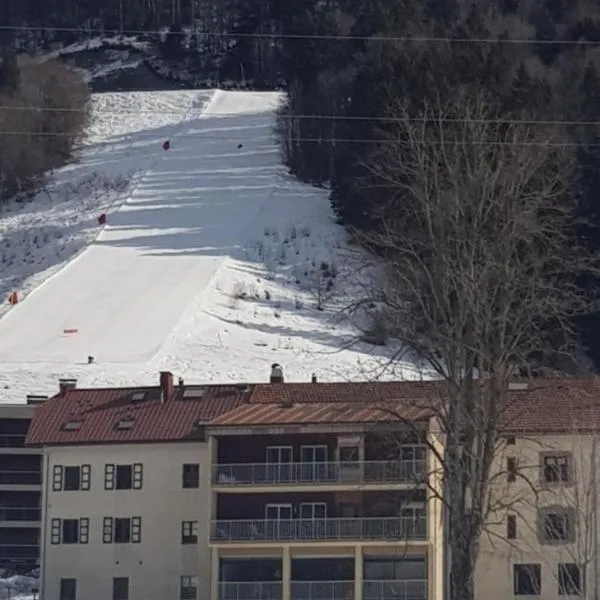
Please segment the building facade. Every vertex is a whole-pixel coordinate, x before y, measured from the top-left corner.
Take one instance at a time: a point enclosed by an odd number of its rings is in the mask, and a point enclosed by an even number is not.
[[[325,408],[319,403],[300,408],[260,404],[226,414],[209,427],[212,469],[210,546],[212,555],[212,598],[219,600],[368,600],[440,598],[442,541],[439,509],[428,488],[427,478],[432,469],[425,439],[429,435],[425,423],[419,432],[396,425],[375,425],[368,414],[361,417],[363,422],[343,422],[336,407]],[[285,394],[294,397],[293,388]]]
[[[174,384],[171,373],[161,373],[158,387],[95,390],[77,389],[75,382],[62,382],[59,394],[38,408],[28,434],[28,444],[43,448],[44,464],[41,589],[44,600],[131,600],[135,598],[189,600],[443,600],[446,554],[441,495],[441,469],[434,457],[443,451],[443,436],[426,405],[441,392],[434,382],[366,383],[284,383],[280,367],[275,366],[270,384],[196,385]],[[475,573],[476,598],[495,600],[534,595],[549,600],[569,597],[597,599],[599,590],[597,436],[600,429],[600,379],[588,380],[538,380],[532,390],[522,385],[509,398],[490,487],[490,508]]]
[[[24,405],[0,404],[0,568],[22,572],[26,572],[38,566],[40,557],[41,507],[42,489],[42,453],[40,449],[25,447],[26,436],[36,405],[46,398],[30,396]]]

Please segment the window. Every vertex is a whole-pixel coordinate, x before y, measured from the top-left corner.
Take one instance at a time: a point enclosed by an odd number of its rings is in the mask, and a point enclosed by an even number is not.
[[[113,600],[129,600],[129,577],[114,577],[113,580]]]
[[[90,481],[91,465],[69,466],[54,465],[53,469],[52,484],[53,491],[69,491],[82,490],[86,491],[90,489]]]
[[[536,596],[541,594],[541,564],[517,564],[513,566],[514,588],[514,594],[519,595]]]
[[[59,600],[76,600],[76,578],[61,578],[60,581],[60,587]]]
[[[515,457],[508,457],[507,460],[507,479],[510,483],[516,481],[517,465]]]
[[[198,544],[198,521],[182,521],[182,544]]]
[[[200,479],[199,474],[199,464],[183,464],[182,473],[182,487],[186,489],[199,488]]]
[[[572,540],[574,533],[574,511],[571,509],[567,509],[560,507],[552,507],[539,510],[539,520],[541,528],[540,537],[540,542],[563,542]]]
[[[571,457],[567,454],[542,455],[542,481],[547,484],[559,484],[570,483],[571,477]]]
[[[103,543],[141,543],[141,517],[119,518],[105,517],[103,520]]]
[[[507,539],[516,539],[517,535],[517,528],[516,515],[508,515],[507,520]]]
[[[89,537],[89,518],[81,518],[79,519],[52,519],[51,524],[51,544],[55,545],[60,544],[87,544]]]
[[[110,490],[114,489],[119,490],[142,489],[143,471],[143,467],[141,463],[135,463],[132,465],[123,465],[105,464],[105,489]]]
[[[197,596],[197,578],[194,576],[190,576],[186,575],[181,577],[180,592],[180,600],[196,600]]]
[[[558,565],[559,595],[568,595],[577,596],[582,594],[582,583],[583,579],[582,574],[582,570],[580,566],[574,563],[564,563]]]
[[[515,445],[516,443],[516,437],[513,435],[508,435],[510,436],[506,436],[505,440],[507,445]]]

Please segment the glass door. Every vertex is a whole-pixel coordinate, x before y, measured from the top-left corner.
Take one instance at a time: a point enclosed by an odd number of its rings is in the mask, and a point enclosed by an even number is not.
[[[323,539],[327,538],[327,505],[324,503],[300,503],[300,509],[301,531],[303,539]]]
[[[276,483],[281,482],[288,483],[294,481],[292,476],[293,448],[290,446],[272,446],[266,448],[266,477],[267,481]]]
[[[328,446],[324,445],[307,445],[301,447],[301,481],[306,482],[319,482],[327,481]]]
[[[272,539],[276,540],[283,539],[293,539],[293,513],[292,504],[267,504],[265,507],[265,526],[267,535],[267,539]]]

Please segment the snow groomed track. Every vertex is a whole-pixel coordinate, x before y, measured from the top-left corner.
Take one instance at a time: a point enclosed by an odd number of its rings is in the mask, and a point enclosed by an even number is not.
[[[159,351],[186,310],[208,285],[222,260],[239,247],[245,228],[256,219],[277,182],[273,166],[277,161],[277,151],[272,134],[273,113],[279,98],[278,94],[216,91],[206,105],[206,93],[200,93],[180,125],[172,131],[172,147],[167,153],[157,144],[157,158],[120,210],[111,216],[107,226],[92,245],[10,311],[0,322],[0,362],[22,364],[40,362],[56,364],[82,364],[90,354],[102,363],[129,363],[146,361]]]

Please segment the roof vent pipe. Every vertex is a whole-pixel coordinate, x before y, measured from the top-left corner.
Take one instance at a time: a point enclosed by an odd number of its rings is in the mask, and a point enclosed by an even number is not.
[[[275,363],[271,367],[270,384],[280,384],[284,383],[284,379],[283,370],[279,364]]]

